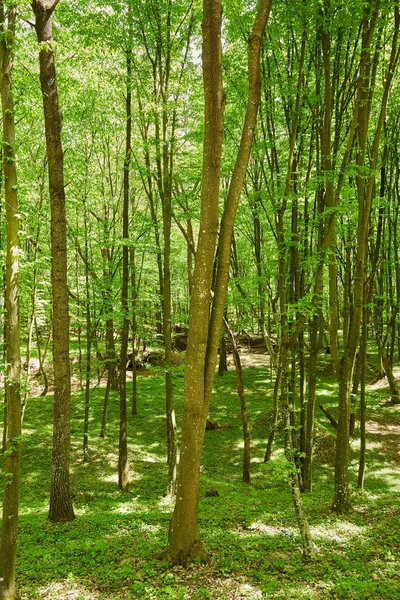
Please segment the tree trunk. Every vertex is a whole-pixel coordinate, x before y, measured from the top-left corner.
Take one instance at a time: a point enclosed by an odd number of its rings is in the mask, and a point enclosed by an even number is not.
[[[380,6],[378,1],[366,6],[363,20],[362,45],[357,95],[355,105],[358,141],[358,149],[356,158],[357,170],[358,225],[354,283],[354,311],[350,325],[348,339],[345,344],[343,357],[340,365],[339,382],[339,406],[335,466],[335,493],[332,509],[339,513],[347,511],[350,505],[348,471],[349,425],[350,413],[350,397],[355,357],[359,338],[363,304],[368,231],[375,185],[375,174],[379,153],[379,145],[385,117],[388,98],[394,71],[399,59],[398,41],[399,27],[395,28],[392,39],[392,45],[376,127],[370,152],[370,163],[367,173],[366,164],[366,151],[368,127],[370,115],[370,102],[373,90],[374,74],[372,67],[371,44]],[[399,21],[399,7],[395,6],[395,18],[397,25]]]
[[[233,333],[230,328],[226,318],[224,316],[224,325],[230,339],[232,345],[233,355],[237,376],[237,389],[240,402],[243,431],[244,444],[243,461],[243,475],[242,479],[244,483],[251,483],[250,466],[250,443],[251,439],[248,419],[248,415],[244,391],[243,373],[239,353]]]
[[[86,316],[86,358],[85,363],[86,367],[85,372],[85,404],[84,421],[83,444],[83,456],[84,462],[88,462],[88,449],[89,427],[90,396],[91,368],[91,356],[92,328],[90,308],[89,268],[88,236],[87,213],[86,196],[84,202],[84,224],[85,246],[85,278],[86,300],[85,310]]]
[[[225,335],[223,330],[221,331],[220,342],[219,357],[218,372],[219,376],[223,376],[225,372],[228,372],[227,361],[226,340]]]
[[[201,452],[214,376],[228,280],[232,233],[236,211],[248,163],[260,98],[261,84],[259,59],[260,47],[271,5],[270,0],[261,2],[249,40],[248,51],[249,95],[241,141],[221,224],[217,273],[212,312],[209,322],[210,299],[218,225],[218,210],[220,183],[220,164],[222,144],[222,119],[225,100],[222,85],[222,50],[221,39],[222,9],[220,0],[203,0],[203,70],[205,101],[203,168],[200,226],[193,281],[184,385],[184,406],[181,453],[176,503],[170,526],[169,539],[166,555],[173,561],[185,565],[196,559],[205,560],[206,556],[199,534],[198,523],[198,512]]]
[[[136,283],[135,249],[132,245],[130,249],[131,284],[132,304],[131,330],[132,332],[132,390],[132,415],[137,415],[137,370],[136,366],[137,350],[136,346],[137,326],[137,295],[138,295]]]
[[[53,333],[54,399],[53,444],[51,476],[49,520],[56,522],[73,520],[74,514],[70,491],[69,467],[70,463],[70,396],[69,327],[67,272],[66,222],[63,158],[63,151],[61,141],[61,112],[59,108],[56,80],[56,73],[52,34],[52,17],[59,0],[49,3],[42,0],[33,0],[32,7],[35,17],[35,27],[40,50],[40,80],[43,99],[51,213],[51,242],[52,264],[51,274],[53,303],[52,325]]]
[[[128,50],[127,57],[127,84],[126,107],[126,146],[124,166],[124,181],[123,217],[122,221],[123,229],[122,264],[122,281],[121,300],[123,319],[123,323],[121,335],[120,364],[119,384],[120,402],[119,456],[118,469],[118,484],[121,490],[127,490],[129,485],[129,471],[127,437],[127,406],[126,383],[126,370],[128,350],[129,327],[128,302],[129,268],[129,252],[127,243],[129,236],[129,207],[130,173],[131,150],[132,122],[131,102],[132,98],[131,87],[131,78],[132,58],[130,50]]]
[[[279,406],[279,398],[280,380],[281,370],[278,366],[274,387],[273,398],[273,421],[271,426],[271,430],[268,438],[266,450],[264,458],[264,463],[268,462],[271,458],[272,454],[272,450],[273,444],[278,426]]]
[[[322,345],[323,321],[321,313],[312,320],[310,327],[310,342],[311,348],[308,365],[309,369],[308,394],[306,406],[305,430],[305,445],[304,449],[305,455],[303,461],[303,491],[308,492],[312,492],[312,468],[313,450],[314,428],[314,417],[316,393],[318,355]]]
[[[111,386],[111,375],[110,370],[108,373],[105,393],[103,403],[102,422],[99,437],[104,439],[106,435],[108,408],[109,399]]]
[[[364,480],[366,457],[366,368],[367,334],[369,311],[369,307],[363,306],[363,317],[361,338],[360,347],[360,382],[361,386],[360,393],[360,450],[357,488],[363,489],[364,484]]]
[[[0,1],[0,21],[3,33],[0,43],[0,87],[3,123],[3,159],[4,187],[6,210],[6,291],[5,297],[6,307],[6,338],[7,384],[6,388],[7,412],[7,430],[4,487],[0,549],[0,598],[10,600],[16,599],[15,578],[15,570],[17,546],[21,447],[21,404],[20,381],[21,362],[20,355],[19,294],[18,272],[19,268],[19,241],[18,237],[19,225],[17,194],[17,177],[14,151],[15,137],[14,106],[12,94],[12,83],[13,49],[15,29],[16,8],[11,6],[6,15],[5,2]]]
[[[203,161],[203,178],[199,235],[195,263],[190,309],[189,329],[184,380],[184,405],[181,452],[175,509],[170,524],[168,545],[166,554],[173,562],[186,565],[197,559],[205,560],[207,556],[200,538],[198,524],[198,512],[200,469],[200,459],[208,410],[204,396],[204,377],[207,345],[210,299],[218,225],[218,214],[224,99],[222,84],[222,58],[221,35],[222,15],[221,2],[217,0],[203,0],[203,70],[205,105]]]

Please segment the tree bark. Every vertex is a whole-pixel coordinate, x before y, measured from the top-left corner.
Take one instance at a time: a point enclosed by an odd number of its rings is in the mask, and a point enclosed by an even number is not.
[[[2,31],[0,46],[0,87],[3,123],[3,159],[4,187],[6,210],[6,288],[5,292],[6,312],[6,341],[7,381],[6,390],[7,412],[7,430],[5,454],[5,470],[0,549],[0,598],[10,600],[16,599],[15,574],[18,528],[18,514],[20,479],[21,439],[21,404],[20,381],[21,362],[20,355],[19,294],[19,240],[18,236],[19,224],[17,194],[17,177],[14,151],[15,135],[14,106],[12,92],[12,81],[13,53],[16,13],[16,6],[9,8],[6,15],[5,2],[0,1],[0,24]]]
[[[52,264],[51,273],[53,304],[52,324],[53,332],[54,401],[53,436],[49,519],[55,522],[73,520],[74,514],[70,490],[69,468],[70,464],[70,399],[69,324],[67,270],[66,220],[63,157],[61,138],[62,119],[58,99],[52,31],[52,18],[58,0],[50,3],[43,0],[33,0],[31,5],[35,16],[35,28],[39,45],[40,79],[43,100],[51,211],[51,242]]]
[[[128,248],[129,230],[129,201],[132,124],[131,100],[132,102],[131,81],[132,57],[130,47],[127,53],[127,79],[126,112],[126,145],[124,166],[123,191],[123,217],[122,221],[123,229],[122,264],[122,281],[121,300],[123,319],[121,338],[119,382],[120,408],[119,449],[118,474],[118,484],[121,490],[127,490],[129,485],[129,470],[127,436],[127,405],[126,382],[126,370],[128,350],[128,343],[130,323],[129,319],[128,308],[129,264],[129,252]]]
[[[218,214],[223,121],[224,97],[222,85],[222,49],[221,40],[222,10],[220,0],[203,0],[203,73],[205,104],[203,160],[203,183],[202,187],[200,225],[197,249],[196,253],[190,309],[189,329],[184,380],[184,407],[180,464],[177,485],[177,498],[170,525],[168,545],[166,553],[171,560],[184,566],[197,559],[206,560],[207,556],[200,538],[198,523],[199,484],[200,476],[200,459],[208,410],[204,396],[205,376],[204,378],[207,345],[210,299],[218,225]]]
[[[244,483],[251,483],[250,464],[250,444],[251,440],[247,408],[244,391],[243,373],[239,354],[235,338],[227,320],[224,316],[224,326],[228,335],[232,345],[233,355],[237,376],[237,389],[240,402],[243,432],[244,445],[242,479]]]
[[[205,560],[207,556],[200,539],[198,525],[198,511],[200,472],[200,460],[206,422],[213,383],[228,280],[233,225],[247,167],[252,143],[260,99],[261,83],[259,59],[261,43],[271,6],[271,0],[261,0],[248,45],[248,65],[249,87],[248,101],[240,146],[232,177],[221,225],[216,282],[211,318],[209,319],[210,298],[218,227],[218,211],[220,180],[220,166],[222,143],[222,120],[225,101],[222,84],[222,50],[221,39],[222,9],[220,0],[203,0],[203,69],[205,104],[203,160],[203,179],[201,205],[200,226],[193,281],[184,385],[184,407],[180,464],[177,489],[177,499],[170,526],[168,547],[166,553],[172,561],[185,565],[196,559]]]

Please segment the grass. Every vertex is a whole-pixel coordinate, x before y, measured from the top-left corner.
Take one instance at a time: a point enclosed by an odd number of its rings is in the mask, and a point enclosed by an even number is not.
[[[76,518],[72,523],[51,525],[47,520],[51,450],[52,396],[29,398],[24,425],[17,584],[22,599],[116,600],[121,599],[273,599],[400,599],[399,547],[400,543],[400,468],[397,444],[400,427],[400,411],[384,404],[384,395],[375,390],[368,395],[370,428],[365,491],[356,491],[358,441],[352,441],[350,477],[353,488],[353,510],[343,518],[331,513],[330,506],[333,496],[332,429],[318,408],[316,416],[317,438],[328,440],[314,465],[314,492],[303,497],[317,549],[314,564],[302,565],[301,547],[286,477],[286,464],[278,439],[272,462],[266,465],[263,460],[272,402],[272,389],[268,369],[245,369],[245,383],[252,434],[252,484],[241,483],[242,439],[240,412],[234,371],[216,378],[210,418],[230,427],[206,433],[203,457],[199,517],[201,534],[212,560],[207,566],[194,565],[187,570],[156,560],[154,555],[166,546],[169,521],[173,505],[163,497],[166,486],[164,396],[164,381],[161,374],[138,379],[139,415],[129,419],[129,455],[131,464],[132,484],[129,493],[121,493],[117,488],[118,400],[114,395],[110,402],[107,438],[99,439],[104,388],[95,388],[91,395],[89,464],[82,461],[83,395],[75,392],[72,399],[72,453],[71,480]],[[322,372],[320,379],[320,401],[334,408],[336,388],[332,379]],[[178,372],[174,377],[178,427],[181,423],[183,374]],[[218,496],[205,497],[208,489],[218,490]]]

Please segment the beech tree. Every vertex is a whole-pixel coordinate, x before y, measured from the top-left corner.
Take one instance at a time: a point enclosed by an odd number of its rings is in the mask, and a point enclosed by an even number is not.
[[[239,149],[220,226],[216,278],[212,291],[212,282],[218,227],[218,211],[220,188],[220,167],[222,144],[223,113],[225,102],[222,80],[222,48],[221,41],[222,7],[219,1],[203,0],[203,72],[205,107],[204,116],[203,168],[200,223],[191,297],[189,329],[184,385],[184,407],[181,454],[177,488],[177,498],[170,525],[168,545],[166,555],[174,562],[185,565],[197,559],[206,560],[207,556],[199,536],[198,523],[198,510],[201,452],[212,389],[228,281],[233,225],[250,155],[261,92],[261,81],[259,60],[261,43],[271,7],[271,0],[261,1],[248,42],[248,75],[249,85],[247,106]],[[211,314],[209,318],[211,291],[213,295]]]
[[[69,468],[70,462],[70,408],[71,378],[69,356],[69,320],[68,305],[65,192],[63,163],[64,157],[61,140],[62,118],[58,98],[52,25],[54,11],[59,1],[33,0],[32,9],[35,15],[35,28],[39,45],[40,81],[43,100],[51,214],[51,242],[52,264],[51,274],[53,311],[52,316],[53,343],[54,389],[53,449],[52,457],[49,520],[57,522],[74,520],[74,514],[70,490]]]
[[[357,129],[357,150],[356,154],[357,174],[356,178],[358,209],[357,241],[354,280],[354,308],[348,336],[344,348],[339,375],[339,412],[336,449],[335,476],[335,493],[333,507],[339,514],[349,509],[348,455],[350,412],[350,398],[356,352],[359,339],[364,297],[365,271],[367,256],[368,234],[375,189],[375,173],[378,162],[380,143],[393,76],[399,60],[400,52],[398,41],[399,10],[397,4],[394,8],[395,18],[395,26],[391,41],[390,56],[383,85],[383,91],[378,108],[378,118],[373,131],[370,158],[370,163],[367,168],[367,156],[366,147],[371,114],[371,105],[376,78],[376,71],[381,50],[379,38],[374,48],[374,33],[380,14],[380,1],[370,3],[364,10],[362,26],[362,44],[354,119]]]
[[[6,6],[5,1],[0,1],[0,24],[1,28],[0,51],[0,87],[2,111],[3,166],[4,180],[4,194],[6,209],[6,284],[5,292],[6,310],[6,357],[7,363],[6,378],[7,426],[5,454],[5,471],[0,550],[0,599],[13,600],[17,597],[15,585],[15,570],[17,547],[21,446],[21,404],[20,381],[21,362],[20,355],[19,294],[19,220],[17,194],[17,177],[15,157],[15,128],[12,74],[14,55],[14,41],[16,21],[16,5]]]

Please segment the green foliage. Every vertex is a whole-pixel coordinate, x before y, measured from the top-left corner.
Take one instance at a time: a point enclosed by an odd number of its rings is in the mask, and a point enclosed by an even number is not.
[[[178,599],[245,598],[309,599],[346,598],[395,599],[399,585],[398,564],[399,555],[398,460],[370,447],[368,461],[372,468],[368,471],[365,491],[355,496],[354,511],[342,519],[329,513],[332,490],[332,466],[315,461],[314,492],[304,497],[318,551],[314,564],[305,567],[301,561],[300,542],[286,478],[286,462],[279,442],[269,465],[263,462],[270,413],[272,409],[272,385],[263,368],[244,370],[245,383],[252,434],[252,484],[241,484],[242,434],[235,373],[231,371],[217,379],[210,418],[230,427],[206,433],[202,467],[200,502],[200,523],[201,535],[211,556],[210,565],[194,565],[186,570],[155,559],[154,555],[165,547],[172,504],[164,498],[167,474],[165,462],[165,429],[163,409],[164,379],[161,375],[138,378],[139,415],[129,421],[129,444],[133,481],[129,494],[118,491],[116,473],[117,462],[118,400],[114,394],[110,399],[108,434],[104,440],[99,437],[104,387],[91,390],[89,463],[82,463],[81,443],[84,396],[75,392],[72,401],[72,489],[77,517],[72,523],[54,525],[47,521],[52,412],[51,397],[28,399],[24,425],[18,572],[18,585],[22,598],[61,598],[71,594],[86,600],[174,598]],[[381,405],[382,395],[375,392],[371,397],[369,420],[395,424],[397,417]],[[180,373],[174,376],[178,426],[182,417],[182,377]],[[321,387],[327,392],[323,402],[334,405],[335,382],[324,374]],[[205,497],[205,490],[218,489],[219,496]],[[325,426],[325,416],[317,412],[318,427]],[[355,463],[352,458],[351,474],[355,477]],[[355,446],[352,451],[353,459],[357,456]]]

